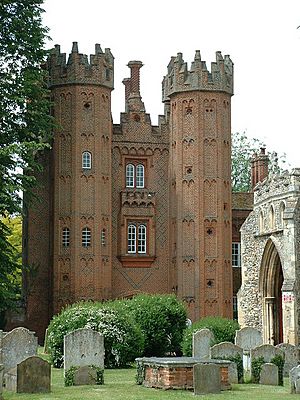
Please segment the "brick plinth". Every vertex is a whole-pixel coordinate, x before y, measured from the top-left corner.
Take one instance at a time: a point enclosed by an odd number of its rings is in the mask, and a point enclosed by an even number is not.
[[[192,390],[194,389],[193,380],[193,368],[195,364],[202,363],[211,363],[220,365],[221,375],[221,390],[230,390],[231,386],[228,379],[228,367],[230,362],[223,360],[201,360],[190,357],[158,358],[141,358],[137,359],[138,371],[143,371],[143,377],[139,377],[138,381],[142,383],[145,387],[157,388],[166,390],[171,389],[179,389]]]

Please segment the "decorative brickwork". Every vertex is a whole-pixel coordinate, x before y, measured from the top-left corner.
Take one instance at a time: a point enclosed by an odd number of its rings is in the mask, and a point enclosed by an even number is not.
[[[129,61],[130,77],[123,80],[125,87],[125,112],[121,114],[120,124],[112,125],[111,110],[111,91],[113,87],[113,57],[109,49],[103,50],[96,44],[95,53],[89,57],[79,53],[76,41],[66,63],[66,54],[61,54],[58,45],[51,53],[48,64],[50,75],[49,84],[53,100],[53,112],[58,124],[54,134],[53,148],[45,160],[44,175],[37,178],[44,185],[40,192],[45,202],[37,209],[29,208],[25,235],[28,245],[26,252],[29,263],[34,262],[40,265],[37,273],[40,288],[28,297],[27,317],[30,328],[42,335],[53,312],[57,313],[66,304],[83,299],[102,300],[131,296],[139,292],[156,293],[175,293],[186,302],[191,320],[196,320],[205,315],[232,316],[231,243],[230,130],[230,100],[233,93],[233,65],[229,57],[218,53],[209,73],[197,50],[190,72],[180,53],[172,58],[163,81],[163,101],[165,105],[165,115],[159,117],[159,126],[153,126],[144,106],[140,91],[140,61]],[[143,235],[132,236],[129,249],[129,226],[137,227],[143,225]],[[131,176],[132,183],[128,184],[126,170],[128,164],[132,165],[133,174],[142,173],[143,177]],[[43,304],[43,311],[36,307],[37,319],[33,317],[36,304]]]

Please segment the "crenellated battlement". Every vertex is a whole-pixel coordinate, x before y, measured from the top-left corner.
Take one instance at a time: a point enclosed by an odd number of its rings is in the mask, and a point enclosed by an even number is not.
[[[216,62],[211,62],[211,72],[207,69],[206,62],[201,60],[200,50],[197,50],[195,54],[194,61],[192,62],[190,70],[188,70],[187,64],[182,57],[182,53],[178,53],[176,57],[172,57],[168,67],[168,73],[164,78],[162,84],[162,102],[168,101],[170,96],[175,93],[194,90],[209,91],[219,91],[226,92],[233,95],[233,63],[228,55],[222,56],[220,51],[216,51]]]
[[[89,60],[87,55],[78,52],[78,46],[77,42],[73,42],[72,51],[69,55],[67,62],[66,59],[66,53],[61,53],[59,45],[55,45],[54,49],[51,50],[47,64],[49,71],[49,87],[74,84],[79,84],[98,85],[107,87],[113,89],[114,81],[114,58],[109,48],[106,48],[104,52],[102,50],[99,44],[95,44],[95,54],[90,55]]]

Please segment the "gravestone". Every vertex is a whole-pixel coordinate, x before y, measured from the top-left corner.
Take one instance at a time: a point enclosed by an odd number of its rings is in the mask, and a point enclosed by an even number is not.
[[[243,349],[240,347],[230,342],[222,342],[220,343],[215,345],[211,347],[210,352],[210,357],[213,359],[229,359],[229,360],[238,356],[240,356],[241,360],[243,359]],[[238,383],[238,381],[237,364],[234,362],[230,364],[228,368],[229,380],[230,383]]]
[[[80,328],[64,336],[64,370],[65,376],[72,366],[75,370],[80,367],[89,366],[93,366],[97,368],[104,369],[104,337],[98,332],[88,328]],[[85,384],[89,384],[90,380],[88,378]]]
[[[205,359],[209,359],[210,355],[210,348],[211,344],[214,339],[214,335],[213,334],[209,329],[205,328],[193,333],[192,347],[193,349],[193,356],[194,358]]]
[[[82,366],[84,367],[79,367],[74,373],[74,385],[96,385],[97,381],[97,373],[95,369],[90,366]]]
[[[273,358],[278,355],[284,357],[284,351],[279,348],[269,344],[265,344],[257,347],[251,350],[251,357],[252,361],[254,358],[256,359],[260,357],[264,358],[265,363],[270,363]]]
[[[221,371],[219,366],[215,364],[196,364],[193,368],[193,377],[194,391],[194,395],[199,395],[213,393],[221,393]]]
[[[1,363],[0,366],[0,400],[4,399],[3,398],[3,375],[4,367]]]
[[[256,347],[260,346],[263,342],[262,336],[261,332],[257,329],[252,327],[245,327],[241,329],[236,331],[235,340],[235,344],[239,346],[243,349],[244,353],[249,352]]]
[[[292,368],[292,369],[289,374],[290,378],[290,382],[291,392],[293,394],[300,394],[300,365],[299,365],[296,367]]]
[[[299,348],[291,344],[286,343],[282,343],[276,346],[277,347],[284,351],[285,356],[285,360],[283,373],[285,377],[289,377],[289,373],[291,369],[297,366],[300,361],[300,353]]]
[[[279,381],[278,376],[278,366],[274,364],[270,363],[266,363],[262,365],[262,366],[260,374],[260,378],[259,383],[263,385],[273,385],[278,386]]]
[[[250,373],[251,369],[251,358],[250,353],[252,349],[262,344],[263,344],[262,334],[258,329],[251,327],[245,327],[241,329],[236,331],[235,340],[235,344],[243,349],[243,366],[244,370]]]
[[[31,356],[17,365],[17,393],[43,393],[50,392],[51,378],[51,365],[45,360],[37,356]]]
[[[7,333],[2,337],[2,360],[4,367],[4,374],[8,371],[15,367],[22,361],[29,357],[37,354],[37,349],[38,345],[37,338],[34,333],[23,327],[18,327]]]
[[[6,390],[16,392],[17,388],[17,367],[15,367],[11,369],[4,374],[4,378],[5,386]]]

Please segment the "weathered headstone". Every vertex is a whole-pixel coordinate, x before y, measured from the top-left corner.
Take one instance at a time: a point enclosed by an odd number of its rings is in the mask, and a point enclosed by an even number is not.
[[[17,393],[43,393],[50,392],[51,378],[51,365],[45,360],[37,356],[31,356],[17,365]]]
[[[4,399],[3,398],[3,375],[4,367],[1,363],[0,366],[0,400]]]
[[[291,392],[293,394],[300,394],[300,365],[299,365],[296,367],[292,368],[292,369],[289,374],[290,378],[290,382]]]
[[[82,366],[84,367],[79,367],[74,373],[74,385],[96,385],[97,381],[97,373],[95,369],[90,366]]]
[[[236,331],[235,340],[235,344],[239,346],[243,349],[244,352],[250,351],[256,347],[260,346],[263,342],[262,336],[261,332],[257,329],[252,327],[245,327],[241,329]]]
[[[235,344],[243,349],[243,366],[244,370],[250,373],[251,367],[251,358],[250,353],[253,348],[260,346],[263,342],[262,336],[261,332],[257,329],[252,327],[245,327],[236,331],[235,340]]]
[[[196,364],[193,368],[193,372],[194,394],[199,395],[213,393],[221,393],[221,373],[219,365],[213,364]]]
[[[37,338],[34,333],[23,327],[18,327],[9,332],[2,337],[2,360],[4,367],[4,373],[5,373],[15,367],[22,361],[29,357],[37,354],[37,349],[38,345]]]
[[[262,356],[265,362],[266,363],[270,363],[273,358],[278,355],[284,357],[284,353],[281,349],[269,344],[265,344],[257,347],[251,350],[251,357],[252,361],[254,358],[256,359]]]
[[[241,361],[243,358],[243,349],[240,347],[230,342],[222,342],[220,343],[215,345],[211,347],[210,352],[210,357],[213,359],[221,359],[234,361],[231,359],[240,357]],[[238,383],[238,379],[237,364],[234,362],[229,365],[228,369],[229,381],[231,383]]]
[[[192,348],[193,346],[193,356],[194,358],[205,359],[209,359],[210,355],[210,348],[211,344],[214,339],[214,335],[213,334],[209,329],[205,328],[200,330],[193,333]]]
[[[75,372],[79,367],[90,366],[99,369],[104,369],[104,337],[98,332],[88,328],[80,328],[64,336],[64,367],[65,377],[68,375],[71,368]],[[89,384],[90,380],[88,378],[86,382],[80,384]]]
[[[284,351],[285,357],[284,369],[283,372],[285,377],[288,377],[289,375],[290,370],[295,367],[300,363],[300,352],[298,347],[291,344],[286,343],[282,343],[275,346],[279,348]]]
[[[279,381],[278,376],[278,366],[274,364],[270,363],[266,363],[262,365],[262,366],[260,374],[260,378],[259,383],[263,385],[273,385],[277,386]]]
[[[4,376],[5,387],[7,391],[12,391],[16,392],[17,388],[17,367],[15,367],[5,373]]]

